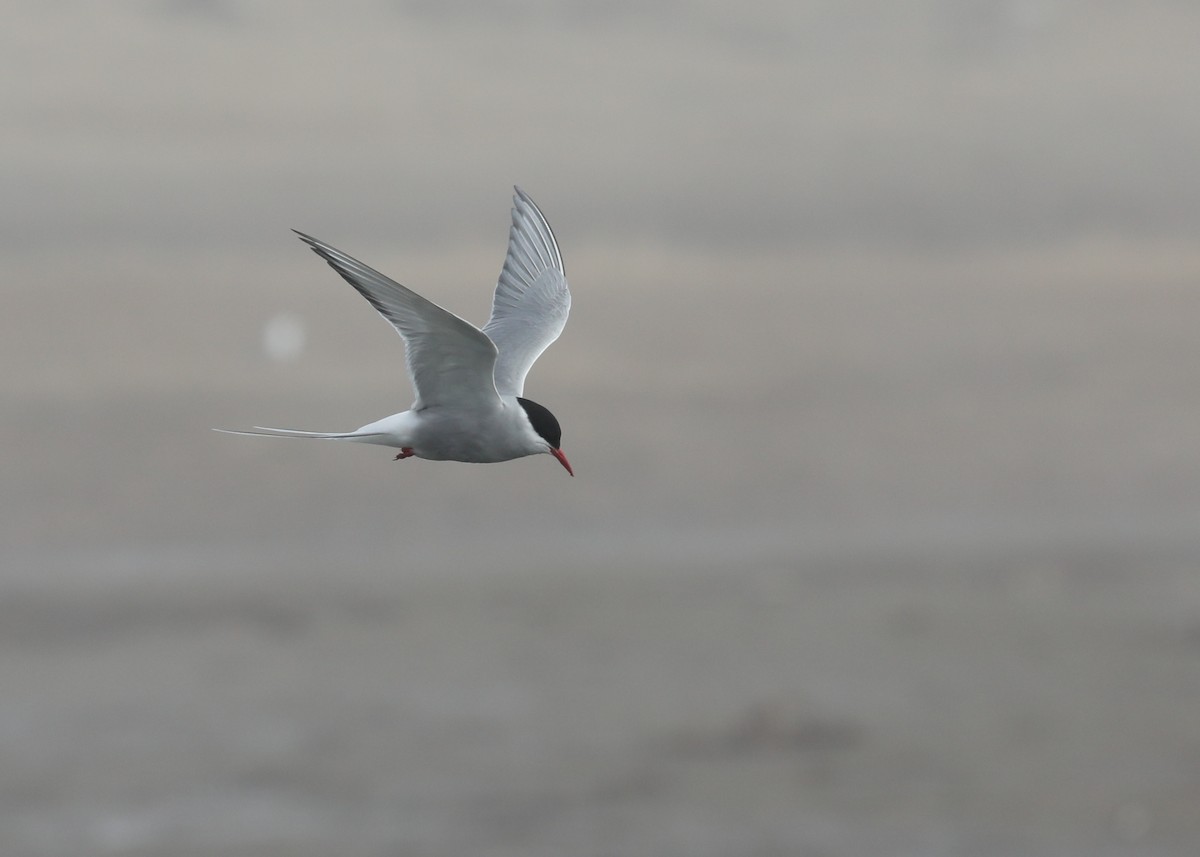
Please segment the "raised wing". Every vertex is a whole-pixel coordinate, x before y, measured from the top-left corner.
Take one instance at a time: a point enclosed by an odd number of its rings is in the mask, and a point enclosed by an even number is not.
[[[522,396],[525,377],[536,359],[561,333],[568,317],[571,300],[562,259],[552,230],[533,200],[519,188],[515,188],[514,204],[507,255],[495,292],[491,316],[483,331],[494,342],[498,352],[494,375],[496,389],[502,395]]]
[[[495,402],[497,394],[493,379],[497,350],[491,339],[476,327],[346,254],[317,239],[297,231],[298,236],[364,297],[399,333],[404,340],[408,372],[416,394],[413,410],[436,406],[469,406]]]

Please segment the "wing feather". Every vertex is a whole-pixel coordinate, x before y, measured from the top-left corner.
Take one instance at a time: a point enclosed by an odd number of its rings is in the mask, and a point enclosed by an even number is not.
[[[493,377],[498,348],[483,331],[352,257],[313,237],[297,232],[298,236],[366,299],[397,331],[404,340],[408,372],[416,394],[413,410],[434,406],[468,406],[495,403],[498,396]]]
[[[524,381],[534,362],[561,334],[569,313],[571,300],[562,259],[555,237],[544,216],[530,197],[516,187],[507,255],[495,291],[491,316],[482,331],[494,342],[498,352],[494,374],[496,390],[502,395],[523,396]]]

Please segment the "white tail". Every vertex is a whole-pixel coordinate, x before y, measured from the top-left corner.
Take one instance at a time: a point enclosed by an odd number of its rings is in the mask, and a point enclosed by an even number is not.
[[[237,430],[213,429],[218,432],[239,435],[265,437],[309,438],[324,439],[338,439],[374,443],[380,443],[385,434],[380,432],[316,432],[264,427],[255,426],[252,430]]]

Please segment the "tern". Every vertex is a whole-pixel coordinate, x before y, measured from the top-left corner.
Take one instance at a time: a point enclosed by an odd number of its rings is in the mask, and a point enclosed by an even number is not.
[[[399,449],[394,461],[411,457],[478,463],[500,462],[537,454],[552,454],[572,477],[574,472],[561,448],[561,427],[549,409],[523,396],[525,379],[536,359],[558,338],[568,318],[571,300],[562,259],[555,236],[540,209],[526,193],[516,186],[506,258],[495,289],[490,319],[481,329],[328,244],[296,230],[296,234],[354,288],[394,327],[404,341],[407,369],[416,396],[411,408],[347,432],[316,432],[255,426],[253,431],[217,430],[253,436],[314,438],[374,444]]]

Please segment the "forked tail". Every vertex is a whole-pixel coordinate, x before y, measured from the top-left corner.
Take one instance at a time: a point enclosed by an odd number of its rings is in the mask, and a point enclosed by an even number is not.
[[[309,438],[324,439],[338,439],[372,443],[378,443],[385,434],[380,432],[316,432],[255,426],[252,430],[241,430],[213,429],[216,431],[229,434],[265,437]]]

